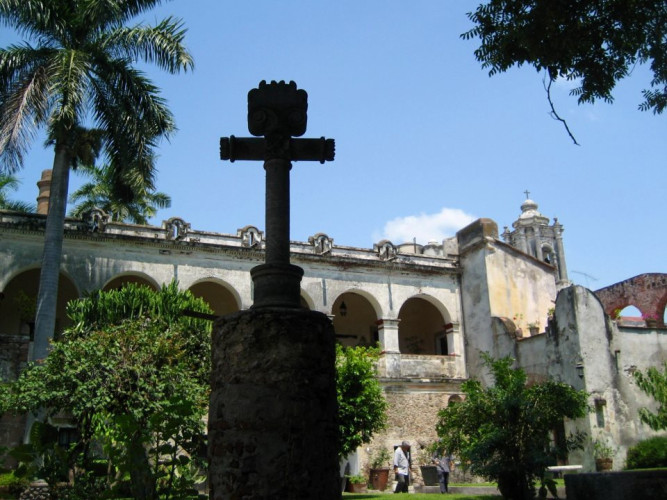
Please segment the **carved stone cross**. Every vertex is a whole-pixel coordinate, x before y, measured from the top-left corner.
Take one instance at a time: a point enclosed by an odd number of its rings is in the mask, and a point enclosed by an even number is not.
[[[333,161],[335,152],[334,139],[293,139],[305,134],[307,121],[307,93],[292,81],[288,85],[284,81],[267,83],[263,81],[248,93],[248,127],[251,134],[262,138],[248,138],[224,137],[220,139],[220,155],[222,160],[246,160],[263,161],[266,174],[266,202],[265,213],[266,235],[266,251],[265,264],[254,267],[251,271],[254,288],[254,307],[300,307],[300,283],[303,272],[302,268],[290,264],[290,188],[289,173],[292,161]]]

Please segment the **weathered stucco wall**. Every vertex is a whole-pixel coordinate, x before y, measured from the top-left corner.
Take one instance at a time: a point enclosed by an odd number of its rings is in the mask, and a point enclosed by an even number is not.
[[[489,219],[480,219],[458,232],[462,274],[461,297],[466,328],[466,357],[469,373],[489,383],[482,368],[481,352],[487,352],[495,357],[519,356],[516,337],[529,337],[528,323],[537,323],[539,332],[545,330],[549,309],[553,307],[556,294],[556,286],[553,267],[498,241],[497,225]],[[539,356],[527,354],[526,359],[538,363]]]
[[[523,337],[528,336],[529,323],[537,325],[539,332],[544,332],[546,325],[549,308],[553,308],[557,290],[552,267],[518,251],[512,247],[498,242],[494,247],[494,251],[487,254],[487,273],[490,307],[492,316],[512,318]]]
[[[591,438],[606,442],[614,449],[614,470],[623,468],[628,447],[641,440],[656,434],[639,421],[638,410],[642,407],[655,408],[655,403],[636,386],[632,374],[635,369],[644,370],[650,366],[660,366],[667,358],[667,337],[664,331],[650,331],[625,328],[621,331],[605,314],[601,303],[594,293],[582,287],[572,286],[559,292],[556,303],[555,320],[545,339],[546,358],[541,370],[539,364],[533,365],[533,369],[544,375],[569,384],[576,388],[585,390],[590,394],[589,402],[593,411],[586,418],[567,423],[566,431],[582,430]],[[585,450],[571,453],[570,463],[582,464],[585,470],[591,471],[595,469],[591,442],[587,442]],[[582,368],[579,374],[576,367],[579,363]]]

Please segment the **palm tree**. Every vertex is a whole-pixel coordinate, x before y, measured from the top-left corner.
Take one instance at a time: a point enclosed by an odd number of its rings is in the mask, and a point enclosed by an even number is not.
[[[8,197],[7,191],[16,191],[20,183],[16,177],[12,175],[0,172],[0,209],[10,210],[19,212],[30,213],[36,212],[36,208],[34,204],[27,203],[27,202],[11,200]]]
[[[111,221],[130,222],[138,224],[147,224],[149,218],[154,217],[158,209],[171,207],[171,198],[167,194],[149,189],[142,185],[133,189],[134,197],[131,201],[123,198],[116,193],[112,182],[114,170],[111,165],[106,164],[100,167],[94,166],[88,166],[78,169],[79,173],[83,173],[91,178],[91,182],[84,184],[70,195],[70,203],[81,202],[70,211],[70,216],[81,218],[87,212],[95,208],[100,208],[110,215]]]
[[[185,30],[179,20],[168,18],[153,26],[143,25],[125,26],[131,19],[162,3],[162,0],[0,0],[0,23],[15,29],[35,45],[26,42],[0,49],[0,160],[6,172],[12,173],[23,166],[24,157],[36,129],[45,127],[54,149],[53,172],[37,306],[34,359],[43,359],[48,351],[48,342],[54,333],[56,303],[70,168],[76,167],[85,128],[91,125],[101,131],[103,151],[109,162],[117,167],[112,174],[115,190],[131,201],[133,194],[127,186],[143,185],[152,190],[155,172],[152,152],[157,140],[174,131],[173,117],[159,91],[142,72],[132,66],[138,60],[154,64],[173,74],[193,67],[193,60],[183,43]]]

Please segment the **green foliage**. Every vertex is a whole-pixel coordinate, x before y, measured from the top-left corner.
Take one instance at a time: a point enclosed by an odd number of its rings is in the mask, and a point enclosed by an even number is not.
[[[612,458],[614,454],[613,448],[605,442],[597,440],[593,441],[593,450],[594,458],[599,459]]]
[[[56,428],[50,425],[37,421],[32,426],[30,432],[30,443],[20,445],[12,449],[9,454],[20,464],[15,471],[15,476],[29,481],[38,478],[43,478],[52,486],[59,482],[67,480],[68,466],[68,455],[66,449],[58,445],[58,432]]]
[[[613,101],[612,92],[617,82],[629,75],[636,64],[649,64],[653,74],[649,89],[643,91],[644,102],[640,104],[639,109],[661,113],[667,106],[667,64],[665,34],[667,22],[667,3],[651,0],[488,0],[467,15],[476,26],[461,36],[465,39],[480,38],[481,44],[474,54],[484,68],[489,68],[490,75],[505,71],[515,65],[530,64],[540,71],[544,70],[551,81],[560,78],[580,81],[580,86],[571,91],[579,103],[592,102],[599,99],[609,102]]]
[[[360,445],[370,442],[373,434],[383,429],[386,424],[386,411],[387,405],[376,375],[375,363],[379,355],[379,348],[355,347],[345,348],[338,344],[336,348],[336,357],[337,377],[336,381],[341,441],[339,456],[344,457],[356,450]]]
[[[18,188],[20,183],[18,179],[14,176],[6,173],[0,172],[0,209],[11,210],[19,212],[32,213],[36,212],[36,207],[32,204],[20,201],[10,200],[7,193],[9,191],[16,191]]]
[[[635,381],[641,390],[654,398],[658,405],[658,409],[655,413],[646,408],[641,408],[639,411],[640,420],[646,424],[654,430],[660,430],[667,429],[667,362],[664,362],[662,374],[656,367],[651,367],[644,373],[640,371],[634,372]]]
[[[466,397],[464,401],[451,405],[440,411],[436,429],[444,447],[448,452],[458,456],[464,464],[468,464],[472,472],[497,483],[503,497],[518,500],[533,498],[535,494],[535,481],[543,478],[546,467],[553,464],[559,451],[551,447],[549,433],[566,418],[573,419],[583,417],[587,411],[587,394],[583,391],[577,391],[566,384],[550,381],[527,386],[524,370],[512,368],[513,360],[509,357],[496,360],[483,353],[485,364],[490,370],[494,380],[493,387],[484,388],[480,382],[474,379],[467,380],[462,387]],[[571,436],[566,445],[568,451],[581,446],[581,436]]]
[[[375,469],[387,467],[390,465],[390,461],[392,460],[392,456],[388,449],[384,447],[381,447],[371,456],[370,461],[370,467]]]
[[[14,470],[10,472],[0,474],[0,487],[5,487],[11,495],[18,498],[21,492],[27,487],[29,483],[26,479],[15,476]]]
[[[4,25],[14,28],[33,43],[25,42],[0,50],[0,158],[10,172],[22,166],[25,152],[34,136],[34,127],[46,127],[50,143],[58,150],[66,151],[67,167],[90,161],[91,146],[102,144],[107,155],[120,170],[131,168],[115,178],[138,175],[149,181],[153,172],[142,171],[141,163],[128,162],[131,158],[148,160],[157,137],[170,133],[174,128],[173,118],[157,88],[133,64],[138,61],[153,63],[172,74],[193,67],[193,61],[183,44],[185,31],[180,20],[169,18],[154,26],[142,24],[126,26],[127,21],[162,2],[151,0],[127,2],[90,0],[69,2],[46,2],[39,0],[0,0],[0,19]],[[83,126],[87,119],[92,119],[101,133],[90,134]]]
[[[167,137],[175,130],[174,119],[158,89],[135,64],[147,62],[171,73],[193,68],[193,61],[184,44],[185,30],[181,21],[170,17],[153,26],[141,23],[128,27],[128,21],[160,4],[162,0],[85,0],[57,1],[31,0],[0,0],[0,25],[15,29],[25,40],[0,50],[0,170],[10,174],[23,167],[25,158],[38,129],[44,129],[54,152],[49,208],[46,225],[33,350],[33,359],[44,359],[48,353],[48,341],[53,337],[56,320],[56,292],[59,275],[70,169],[92,161],[101,153],[113,167],[112,181],[114,193],[121,199],[133,201],[137,185],[153,190],[155,178],[154,149],[162,138]]]
[[[70,215],[74,217],[82,217],[84,213],[95,208],[100,208],[107,213],[112,221],[127,222],[139,224],[148,224],[148,219],[156,215],[158,209],[171,207],[171,199],[166,193],[158,192],[142,183],[132,186],[133,196],[131,200],[125,199],[115,189],[114,170],[112,165],[107,164],[101,167],[90,165],[82,166],[79,171],[90,177],[91,181],[78,188],[70,197],[70,203],[79,203],[71,210]]]
[[[77,463],[79,487],[89,486],[96,476],[86,473],[95,469],[94,462],[101,456],[94,449],[100,443],[109,462],[108,475],[99,488],[113,489],[124,475],[130,477],[134,498],[153,498],[158,494],[179,496],[190,491],[199,471],[198,453],[202,445],[203,419],[208,403],[208,381],[210,369],[210,322],[183,316],[182,309],[211,312],[207,305],[187,292],[180,292],[175,281],[158,292],[132,283],[119,290],[96,293],[68,304],[68,313],[74,324],[52,346],[52,351],[42,364],[32,365],[6,390],[0,400],[3,410],[28,411],[47,408],[49,413],[67,411],[75,420],[82,438],[63,460],[65,464]]]
[[[369,481],[368,480],[365,476],[361,475],[350,475],[352,476],[347,476],[348,480],[351,484],[365,484]]]
[[[627,451],[626,469],[639,469],[667,467],[667,436],[657,436],[640,442]]]

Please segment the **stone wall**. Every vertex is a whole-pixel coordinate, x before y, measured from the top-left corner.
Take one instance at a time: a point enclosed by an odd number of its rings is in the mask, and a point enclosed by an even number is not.
[[[568,500],[616,500],[639,499],[662,499],[667,498],[667,470],[646,470],[582,474],[565,474],[566,496]]]
[[[411,443],[412,472],[414,484],[422,484],[422,479],[419,467],[421,461],[429,456],[424,449],[437,439],[435,427],[438,419],[437,415],[440,410],[446,407],[449,401],[453,396],[460,397],[460,387],[458,383],[451,381],[437,386],[425,387],[415,383],[402,386],[384,386],[385,394],[388,405],[386,431],[377,435],[370,444],[360,450],[360,468],[362,473],[367,474],[369,459],[382,447],[387,449],[393,454],[394,447],[399,445],[404,439]]]
[[[663,317],[665,307],[667,303],[667,274],[661,273],[642,274],[596,291],[595,293],[602,303],[606,313],[610,315],[617,309],[622,309],[630,305],[637,307],[643,314],[653,314],[657,316],[659,325],[664,326]]]

